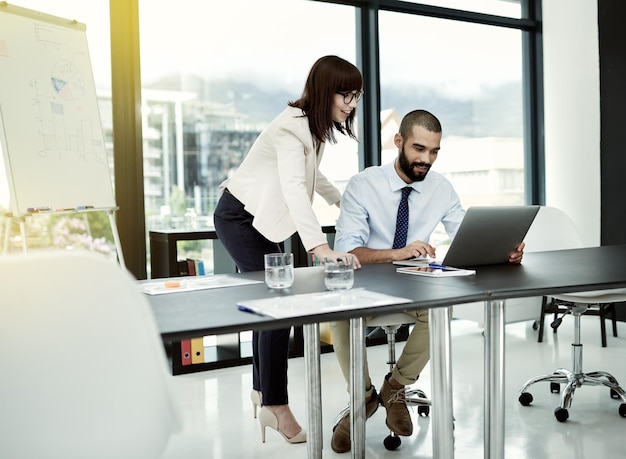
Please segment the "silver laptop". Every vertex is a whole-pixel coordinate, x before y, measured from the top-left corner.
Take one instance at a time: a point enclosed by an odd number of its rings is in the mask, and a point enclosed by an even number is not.
[[[466,214],[443,260],[444,265],[461,268],[507,263],[509,254],[523,241],[538,211],[540,206],[480,206],[467,209]]]

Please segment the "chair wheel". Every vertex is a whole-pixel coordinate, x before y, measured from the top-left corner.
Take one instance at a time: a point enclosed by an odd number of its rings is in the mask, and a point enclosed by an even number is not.
[[[539,324],[538,321],[534,321],[532,325],[532,329],[535,330],[536,330],[539,328]]]
[[[555,382],[551,382],[550,385],[550,392],[556,394],[560,393],[560,384]]]
[[[619,399],[621,398],[618,392],[613,389],[610,389],[610,397],[613,399]]]
[[[383,442],[386,449],[390,451],[397,449],[400,445],[401,444],[401,440],[399,436],[394,435],[390,434],[385,438]]]
[[[425,406],[421,405],[423,406],[418,406],[418,415],[427,417],[428,415],[429,417],[430,408],[429,406]]]
[[[521,393],[518,399],[522,406],[528,406],[532,403],[533,399],[532,393],[524,392],[522,393]]]
[[[622,403],[619,408],[619,412],[620,416],[625,417],[626,417],[626,403]]]
[[[556,418],[559,422],[564,422],[568,419],[569,415],[568,410],[560,407],[557,407],[554,412],[554,414]]]

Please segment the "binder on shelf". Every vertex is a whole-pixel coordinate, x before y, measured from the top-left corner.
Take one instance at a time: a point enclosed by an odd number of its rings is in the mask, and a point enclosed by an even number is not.
[[[204,363],[204,350],[203,337],[191,338],[191,358],[192,364],[197,364]]]
[[[182,276],[188,276],[189,274],[187,261],[185,260],[178,260],[178,265],[179,275]]]
[[[196,272],[198,276],[203,276],[206,274],[203,260],[199,259],[197,259],[196,262]]]
[[[181,340],[181,364],[184,366],[190,365],[192,364],[192,360],[191,358],[192,354],[191,347],[191,339]]]
[[[188,275],[191,276],[196,276],[196,264],[195,260],[188,258],[186,260],[188,271]]]

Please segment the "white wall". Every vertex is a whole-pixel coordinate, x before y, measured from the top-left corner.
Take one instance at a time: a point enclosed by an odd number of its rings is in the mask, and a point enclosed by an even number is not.
[[[546,204],[560,208],[572,217],[586,246],[600,246],[600,105],[597,0],[543,0],[544,86],[545,108],[546,190]]]

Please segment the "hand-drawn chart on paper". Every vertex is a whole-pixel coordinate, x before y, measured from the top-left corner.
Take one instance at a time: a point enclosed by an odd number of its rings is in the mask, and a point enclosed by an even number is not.
[[[115,202],[96,92],[93,78],[84,25],[79,23],[15,7],[0,7],[0,129],[0,140],[9,182],[12,209],[15,214],[23,214],[30,208],[44,207],[52,209],[75,208],[79,206],[92,206],[96,208],[115,208]]]

